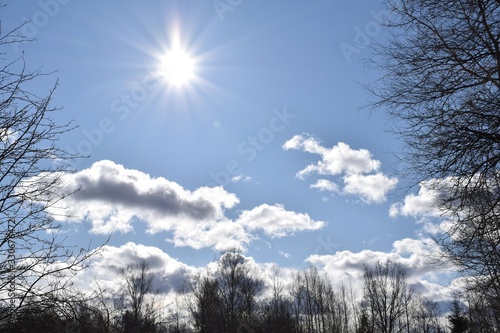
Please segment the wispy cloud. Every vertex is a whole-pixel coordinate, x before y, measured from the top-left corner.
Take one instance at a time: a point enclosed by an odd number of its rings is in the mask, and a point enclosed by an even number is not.
[[[239,174],[239,175],[232,177],[231,180],[233,183],[242,182],[249,182],[251,179],[251,177],[243,174]]]
[[[317,163],[309,164],[303,169],[297,172],[296,177],[302,179],[311,174],[327,175],[340,178],[343,183],[343,188],[339,190],[339,185],[332,181],[325,179],[319,179],[310,187],[323,191],[339,192],[347,195],[352,195],[356,196],[366,203],[379,203],[385,201],[388,192],[395,187],[397,183],[397,179],[383,174],[380,170],[381,165],[380,161],[373,159],[372,155],[367,149],[353,149],[345,143],[340,142],[330,148],[323,147],[319,140],[306,134],[301,134],[293,137],[283,145],[283,149],[288,150],[292,149],[314,154],[320,155],[321,159]]]
[[[289,253],[279,250],[279,255],[283,256],[285,258],[289,258],[291,255]]]

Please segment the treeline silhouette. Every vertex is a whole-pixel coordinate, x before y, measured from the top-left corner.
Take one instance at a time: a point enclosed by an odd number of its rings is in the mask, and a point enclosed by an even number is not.
[[[37,302],[29,300],[2,324],[2,332],[29,332],[148,333],[172,332],[229,333],[382,333],[496,332],[500,328],[498,319],[491,315],[495,311],[485,301],[469,294],[460,299],[456,297],[445,315],[436,302],[423,297],[409,285],[404,268],[392,262],[379,262],[364,269],[363,290],[356,290],[344,284],[336,285],[314,267],[297,272],[289,282],[278,269],[272,269],[264,275],[247,258],[237,251],[231,251],[223,254],[216,262],[216,269],[210,273],[198,276],[178,290],[175,304],[165,301],[161,293],[155,289],[155,277],[145,262],[125,267],[119,271],[122,282],[118,291],[111,292],[100,288],[90,296],[67,292],[51,301]]]

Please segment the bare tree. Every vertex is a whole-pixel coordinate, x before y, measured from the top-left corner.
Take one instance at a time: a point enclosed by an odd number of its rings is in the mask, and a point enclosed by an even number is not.
[[[351,329],[350,317],[351,313],[349,308],[347,291],[343,285],[337,291],[326,277],[319,274],[318,270],[313,266],[304,271],[298,272],[290,291],[293,303],[293,311],[295,326],[302,332],[312,333],[319,332],[346,333]]]
[[[279,267],[275,266],[272,270],[270,285],[269,286],[271,297],[263,305],[263,316],[261,330],[262,332],[285,333],[293,333],[298,331],[293,316],[292,303],[286,293],[285,285]]]
[[[195,283],[192,302],[189,305],[190,311],[194,321],[194,326],[197,332],[204,333],[214,333],[222,331],[223,315],[222,311],[223,311],[222,301],[217,280],[209,277],[199,277]]]
[[[497,312],[488,299],[484,298],[482,294],[472,291],[468,291],[463,297],[462,299],[456,296],[452,304],[450,316],[448,316],[451,327],[455,326],[469,328],[469,332],[476,332],[483,333],[500,331],[500,319],[497,315]]]
[[[209,276],[199,277],[194,283],[192,290],[192,297],[188,307],[193,317],[195,329],[199,332],[209,333],[214,332],[226,332],[231,333],[253,331],[260,325],[260,319],[258,315],[259,305],[258,299],[264,291],[264,282],[248,264],[246,259],[238,250],[231,250],[222,254],[217,263],[217,270]]]
[[[232,250],[223,254],[219,260],[216,275],[223,306],[224,319],[222,324],[224,325],[226,332],[235,332],[242,327],[252,327],[256,324],[257,297],[260,296],[264,289],[264,282],[251,267],[250,268],[243,255],[238,250]]]
[[[467,206],[457,210],[455,217],[456,221],[444,235],[437,239],[449,260],[469,276],[466,288],[475,293],[489,303],[492,309],[496,312],[496,317],[500,316],[500,213],[499,209],[500,197],[496,192],[500,189],[485,188],[481,190],[476,188],[465,200]]]
[[[407,0],[387,0],[386,4],[391,11],[387,24],[391,33],[387,43],[376,48],[372,60],[376,68],[383,70],[384,76],[372,86],[372,90],[378,98],[375,106],[386,108],[391,116],[403,121],[394,124],[411,150],[408,157],[414,171],[425,177],[443,179],[450,176],[465,180],[477,176],[487,179],[496,175],[500,157],[499,136],[500,117],[498,110],[500,106],[500,47],[500,2],[496,0],[454,0],[450,1],[426,0],[421,1]]]
[[[394,263],[388,262],[384,264],[378,262],[374,268],[365,267],[364,278],[364,296],[368,309],[366,313],[370,318],[376,331],[382,333],[391,333],[409,331],[407,327],[408,323],[405,316],[408,311],[408,305],[412,297],[412,291],[408,288],[406,280],[406,274],[403,268]]]
[[[421,297],[416,297],[414,300],[413,308],[411,312],[410,327],[412,328],[411,332],[428,333],[437,333],[444,332],[444,329],[440,326],[439,318],[441,314],[438,308],[438,304],[432,301],[425,299]]]
[[[71,276],[82,267],[85,260],[90,254],[88,249],[75,249],[64,243],[58,232],[60,225],[46,212],[71,193],[61,194],[62,174],[71,172],[69,161],[76,157],[59,148],[57,144],[60,137],[72,128],[70,124],[59,124],[52,120],[51,114],[59,110],[50,104],[58,82],[47,89],[42,96],[31,90],[33,82],[41,80],[46,75],[39,70],[30,71],[23,57],[13,58],[6,52],[13,43],[20,43],[25,41],[19,32],[21,27],[5,33],[0,31],[0,228],[0,305],[8,310],[0,312],[0,321],[7,318],[26,304],[27,299],[32,303],[58,300],[57,293],[69,289],[71,282]]]
[[[121,270],[121,274],[123,279],[123,285],[125,304],[125,310],[122,320],[124,328],[124,332],[134,332],[138,331],[145,332],[154,332],[157,318],[157,304],[155,304],[153,280],[154,277],[145,261],[143,261],[139,264],[130,264]]]
[[[406,142],[407,150],[403,158],[407,163],[409,173],[419,181],[427,180],[429,185],[440,194],[436,205],[454,225],[443,230],[435,239],[442,247],[447,259],[460,266],[467,275],[476,277],[469,286],[482,293],[492,301],[500,299],[500,261],[498,256],[500,239],[500,172],[500,0],[454,0],[450,1],[428,0],[387,0],[386,4],[392,12],[386,24],[391,34],[386,43],[375,47],[369,62],[383,72],[382,77],[369,88],[377,98],[373,106],[386,110],[393,120],[390,127]],[[492,304],[500,316],[499,304]]]

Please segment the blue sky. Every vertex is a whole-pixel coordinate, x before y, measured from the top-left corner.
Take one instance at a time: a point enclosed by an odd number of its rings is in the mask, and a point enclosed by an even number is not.
[[[26,36],[37,40],[11,48],[13,56],[24,51],[29,66],[57,72],[32,87],[42,94],[48,92],[48,84],[60,80],[52,103],[64,109],[56,115],[59,122],[74,121],[79,127],[61,138],[61,147],[90,156],[76,163],[77,175],[67,176],[67,191],[82,185],[82,190],[66,202],[74,218],[61,220],[70,243],[99,244],[114,230],[103,259],[96,259],[100,268],[115,257],[122,261],[158,256],[185,273],[208,265],[225,246],[240,247],[259,264],[274,263],[288,269],[301,269],[314,262],[334,277],[350,269],[359,272],[363,264],[391,258],[411,268],[413,281],[424,281],[426,293],[442,292],[435,272],[422,261],[435,250],[426,237],[431,225],[421,219],[425,210],[429,217],[429,192],[408,193],[396,154],[402,150],[402,143],[384,129],[388,126],[383,112],[360,110],[371,98],[361,86],[374,80],[379,73],[367,70],[360,60],[368,55],[369,44],[384,41],[386,30],[379,24],[385,13],[380,1],[347,1],[284,2],[180,0],[138,2],[129,0],[95,1],[42,0],[38,1],[9,1],[3,12],[2,28],[6,30],[31,19],[21,30]],[[195,79],[181,87],[174,87],[158,74],[159,60],[176,40],[196,60]]]

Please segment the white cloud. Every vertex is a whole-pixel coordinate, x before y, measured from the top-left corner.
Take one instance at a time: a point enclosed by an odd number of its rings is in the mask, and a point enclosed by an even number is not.
[[[457,190],[466,186],[470,189],[479,184],[480,174],[470,178],[466,177],[462,179],[453,176],[440,179],[435,178],[425,181],[419,182],[419,190],[417,194],[411,193],[406,196],[403,201],[392,205],[390,212],[391,217],[404,216],[418,218],[433,217],[448,218],[454,215],[441,204],[444,202],[451,204],[457,209],[461,204],[459,198],[454,196]],[[497,188],[493,182],[490,189]]]
[[[378,203],[382,202],[386,200],[386,195],[397,183],[397,179],[393,178],[390,178],[379,172],[379,173],[367,175],[359,174],[349,174],[345,175],[344,180],[345,183],[344,192],[350,194],[358,196],[365,202],[369,203],[373,202]]]
[[[133,232],[133,222],[138,219],[146,223],[148,233],[171,232],[173,237],[167,240],[177,246],[189,246],[195,249],[210,247],[220,251],[229,248],[243,249],[254,238],[250,232],[259,229],[272,237],[280,237],[304,230],[316,230],[322,227],[325,223],[313,221],[308,215],[287,211],[280,205],[269,206],[265,204],[245,212],[234,221],[225,216],[225,210],[233,207],[240,202],[235,194],[228,192],[221,187],[202,187],[192,191],[185,189],[178,184],[161,177],[153,178],[141,171],[128,169],[109,160],[103,160],[95,163],[89,168],[73,174],[65,173],[59,175],[62,181],[59,195],[76,192],[66,197],[48,210],[57,220],[75,222],[88,221],[91,225],[90,233],[101,234],[108,234],[114,231],[124,233]],[[37,180],[41,177],[51,178],[57,175],[41,175],[28,181],[32,186],[37,186]],[[35,198],[40,201],[45,198]]]
[[[75,281],[80,288],[84,291],[90,292],[92,288],[96,287],[95,280],[102,287],[116,292],[120,292],[121,281],[120,270],[130,264],[140,264],[144,261],[148,266],[150,271],[154,277],[154,287],[162,293],[166,293],[173,292],[177,290],[198,273],[200,269],[185,264],[173,258],[157,247],[149,246],[129,242],[118,247],[106,245],[101,249],[99,255],[91,256],[89,268],[81,271],[76,277]]]
[[[319,190],[317,191],[323,191],[338,192],[339,190],[338,185],[333,182],[326,179],[318,179],[316,182],[316,183],[310,185],[311,188],[315,188]]]
[[[424,181],[419,184],[419,190],[417,194],[411,193],[406,196],[402,202],[398,202],[390,206],[389,215],[394,218],[400,216],[415,218],[418,223],[423,224],[422,231],[428,234],[438,234],[449,231],[456,226],[456,217],[453,212],[448,210],[439,203],[445,196],[454,191],[453,186],[456,186],[456,179],[452,177],[443,179],[435,179]]]
[[[341,281],[353,285],[354,290],[362,291],[363,274],[366,266],[370,267],[379,262],[383,263],[389,261],[400,265],[406,270],[409,285],[418,285],[422,294],[426,296],[445,293],[445,287],[440,285],[436,276],[442,274],[446,276],[453,274],[453,268],[442,264],[436,265],[432,259],[439,256],[439,247],[430,239],[414,239],[406,238],[394,242],[391,252],[384,252],[368,250],[364,250],[359,252],[343,251],[339,251],[330,255],[312,255],[307,258],[306,261],[318,267],[328,275],[334,281]]]
[[[362,275],[365,265],[373,265],[377,262],[383,262],[390,261],[402,265],[407,271],[409,277],[420,275],[441,270],[447,271],[450,269],[441,265],[437,267],[433,265],[431,259],[436,258],[439,254],[439,247],[430,239],[415,239],[405,238],[405,239],[394,241],[392,250],[389,252],[384,252],[368,250],[364,250],[356,253],[349,251],[340,251],[330,255],[311,255],[306,261],[323,266],[328,270],[342,272],[350,272],[354,274]]]
[[[245,229],[242,225],[229,220],[225,220],[206,225],[188,225],[179,228],[174,231],[174,239],[168,241],[173,243],[177,246],[188,246],[197,249],[211,247],[218,251],[221,251],[229,249],[235,249],[244,250],[246,246],[253,238]]]
[[[315,154],[320,155],[321,159],[315,164],[310,164],[295,174],[298,178],[302,179],[311,174],[327,175],[340,177],[344,184],[342,193],[356,196],[367,203],[377,203],[385,201],[387,193],[397,185],[397,179],[389,177],[380,172],[381,162],[372,158],[372,154],[367,149],[353,149],[345,143],[341,142],[330,148],[324,148],[317,139],[306,135],[295,135],[292,139],[288,140],[282,147],[286,150],[293,149]],[[338,185],[326,179],[320,179],[310,187],[320,190],[338,191]]]
[[[224,210],[235,206],[240,201],[235,195],[226,191],[221,187],[203,187],[190,191],[176,183],[161,177],[153,178],[141,171],[128,169],[111,161],[106,160],[95,163],[89,168],[73,174],[63,174],[61,193],[76,192],[62,200],[57,207],[53,207],[48,210],[57,220],[88,221],[92,224],[90,232],[97,234],[108,234],[114,231],[124,233],[131,232],[133,228],[132,222],[137,218],[145,222],[149,233],[168,231],[174,232],[172,242],[178,246],[191,246],[195,248],[210,246],[220,250],[227,242],[219,235],[214,235],[217,230],[242,243],[248,242],[248,237],[236,223],[229,224],[224,215]],[[206,232],[214,237],[207,240]],[[62,209],[64,214],[60,214]]]
[[[231,208],[240,201],[234,194],[226,192],[222,187],[207,188],[203,187],[193,191],[186,190],[176,183],[161,177],[153,178],[141,171],[128,169],[111,161],[106,160],[95,163],[89,168],[74,174],[62,174],[62,181],[63,186],[61,193],[75,193],[67,197],[56,207],[50,210],[56,219],[68,220],[67,216],[55,214],[63,208],[72,221],[88,219],[92,224],[91,232],[101,234],[113,231],[127,232],[132,230],[131,221],[133,217],[137,217],[148,222],[149,231],[153,233],[162,230],[172,230],[183,224],[196,222],[205,223],[222,218],[225,208]]]
[[[420,186],[418,194],[409,194],[404,198],[403,202],[396,203],[391,206],[389,213],[391,217],[403,216],[420,217],[425,215],[434,216],[438,216],[442,213],[436,208],[436,202],[439,193],[436,189],[436,181],[425,181],[420,183]]]
[[[477,176],[465,180],[455,177],[448,177],[441,179],[433,179],[426,181],[420,182],[418,193],[411,193],[406,196],[403,201],[392,205],[389,212],[391,217],[405,216],[413,218],[422,225],[420,233],[431,235],[438,239],[447,239],[452,241],[461,239],[464,224],[462,219],[477,216],[477,211],[474,211],[474,207],[468,207],[466,202],[461,201],[460,197],[456,196],[456,192],[460,187],[465,186],[473,187],[477,184],[478,178]],[[490,190],[496,190],[499,188],[492,184]]]
[[[297,176],[301,178],[311,173],[316,173],[326,175],[336,175],[344,173],[365,173],[378,170],[380,166],[380,162],[372,159],[371,153],[367,150],[363,149],[357,150],[352,149],[346,144],[341,142],[329,149],[322,146],[318,140],[312,137],[307,137],[304,135],[296,135],[282,146],[285,150],[294,149],[319,155],[323,158],[315,164],[311,164],[304,169],[298,172]]]
[[[308,214],[297,213],[292,211],[287,211],[283,206],[278,204],[274,205],[263,204],[251,210],[243,211],[237,221],[237,222],[251,230],[261,230],[268,235],[272,237],[281,237],[288,236],[300,231],[305,231],[318,230],[325,226],[325,222],[321,221],[315,221],[310,218]]]

